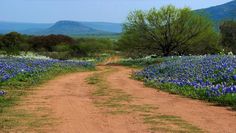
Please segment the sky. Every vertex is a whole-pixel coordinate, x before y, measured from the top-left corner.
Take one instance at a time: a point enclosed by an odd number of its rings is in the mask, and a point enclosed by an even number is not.
[[[159,8],[166,5],[170,4],[174,5],[178,7],[189,7],[193,9],[207,8],[208,7],[223,4],[232,0],[0,0],[0,21],[17,22],[47,23],[53,23],[59,20],[89,21],[104,22],[118,22],[116,23],[124,22],[129,12],[138,9],[147,10],[153,7]]]

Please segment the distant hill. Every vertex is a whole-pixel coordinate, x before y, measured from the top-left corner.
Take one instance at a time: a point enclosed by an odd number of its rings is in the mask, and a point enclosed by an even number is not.
[[[52,23],[45,24],[37,23],[27,23],[7,22],[0,22],[0,34],[3,34],[14,31],[24,34],[36,35],[51,34],[57,34],[76,35],[90,35],[95,34],[93,35],[100,34],[112,34],[121,33],[122,29],[122,24],[118,23],[100,22],[86,22],[66,21],[59,21],[54,24]]]
[[[0,22],[0,33],[2,33],[2,34],[14,31],[24,33],[30,33],[28,34],[35,32],[48,28],[53,25],[53,24],[33,23],[27,23],[11,22]]]
[[[79,35],[96,34],[110,34],[110,32],[99,30],[89,27],[79,22],[71,21],[59,21],[49,28],[44,30],[37,33],[35,34],[41,34],[45,35],[50,34],[56,34],[73,35]]]
[[[116,33],[121,33],[122,31],[122,24],[120,23],[116,23],[100,22],[79,22],[82,23],[82,24],[95,29],[105,31]]]
[[[236,21],[236,0],[229,2],[224,4],[212,7],[198,10],[196,10],[196,12],[201,13],[203,13],[210,17],[212,20],[218,23],[223,20],[227,20],[231,19],[229,20],[235,19]]]

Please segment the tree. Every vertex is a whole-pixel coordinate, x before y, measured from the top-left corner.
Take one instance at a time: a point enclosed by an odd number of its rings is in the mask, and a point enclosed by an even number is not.
[[[20,51],[23,51],[26,55],[31,49],[32,51],[32,44],[25,42],[21,42],[23,43],[20,43],[19,47]]]
[[[111,50],[115,49],[114,43],[110,40],[109,39],[105,39],[99,38],[101,39],[89,38],[85,38],[81,39],[78,39],[77,41],[79,45],[80,50],[89,55],[92,55],[104,52],[107,52]]]
[[[33,45],[32,46],[35,51],[48,51],[52,52],[53,51],[53,47],[58,46],[56,45],[66,44],[71,45],[75,43],[74,39],[68,36],[62,35],[48,35],[46,36],[35,36],[31,37],[28,41],[28,42]]]
[[[70,49],[71,46],[67,44],[63,43],[56,45],[52,47],[52,50],[56,52],[66,52],[67,50],[67,52],[71,51],[71,47]]]
[[[227,48],[225,49],[232,50],[235,54],[236,52],[236,21],[226,21],[222,23],[220,27],[222,39],[221,40],[222,45],[225,47]]]
[[[132,49],[131,52],[136,51],[141,52],[145,54],[155,54],[160,55],[167,56],[175,54],[186,54],[190,51],[189,47],[196,45],[202,40],[206,41],[206,38],[212,36],[214,29],[213,24],[206,17],[198,15],[192,11],[188,8],[178,9],[171,5],[163,7],[159,10],[153,8],[148,11],[144,11],[138,10],[130,13],[124,26],[123,30],[123,34],[120,41],[121,48],[128,50]]]
[[[3,37],[4,36],[0,35],[0,51],[2,49],[3,45],[2,39]]]
[[[2,41],[3,45],[2,48],[7,54],[8,55],[15,55],[19,54],[20,49],[19,48],[20,43],[24,42],[23,41],[23,39],[21,35],[22,34],[20,34],[16,32],[12,32],[10,33],[9,33],[5,35],[2,37]]]

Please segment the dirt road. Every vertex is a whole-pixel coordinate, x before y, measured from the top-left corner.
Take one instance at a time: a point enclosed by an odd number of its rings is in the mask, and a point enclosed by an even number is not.
[[[205,103],[201,101],[189,99],[159,91],[154,89],[145,87],[141,82],[130,79],[130,74],[132,70],[128,68],[117,66],[113,66],[111,67],[99,67],[99,70],[95,72],[84,72],[65,75],[52,80],[40,87],[36,93],[28,98],[28,104],[25,108],[41,106],[45,105],[51,113],[49,113],[51,117],[55,118],[52,122],[54,124],[44,129],[42,125],[43,132],[72,133],[134,133],[157,132],[201,132],[224,133],[232,133],[236,132],[236,112],[231,111],[226,108],[213,106],[208,103]],[[38,102],[43,104],[34,104],[36,100]]]

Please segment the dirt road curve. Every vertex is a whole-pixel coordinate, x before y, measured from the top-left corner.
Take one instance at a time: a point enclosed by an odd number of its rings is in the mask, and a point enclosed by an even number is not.
[[[116,115],[112,115],[108,113],[104,113],[104,109],[98,108],[94,102],[94,96],[93,98],[92,93],[96,87],[86,83],[85,79],[97,72],[83,72],[81,73],[77,73],[65,75],[52,80],[40,87],[34,97],[37,97],[37,101],[44,101],[44,104],[52,111],[51,115],[55,118],[57,118],[58,123],[47,129],[48,132],[67,133],[135,133],[152,132],[146,129],[150,128],[139,116],[134,113]],[[225,108],[221,107],[212,106],[207,103],[195,100],[184,98],[155,90],[155,89],[145,87],[141,82],[135,81],[129,78],[131,71],[131,69],[123,67],[113,66],[114,70],[105,76],[105,80],[110,88],[120,89],[126,93],[134,97],[131,104],[135,104],[152,105],[158,107],[157,113],[179,117],[185,121],[207,132],[218,133],[232,133],[236,132],[236,113]],[[100,67],[100,72],[105,71],[107,67]],[[155,132],[159,132],[157,129]]]
[[[157,105],[159,108],[160,112],[167,114],[179,116],[185,120],[197,126],[206,131],[214,133],[218,132],[219,133],[225,133],[236,132],[236,112],[230,111],[225,108],[221,107],[212,106],[209,104],[196,100],[189,99],[159,91],[159,93],[153,89],[144,87],[144,85],[140,82],[135,81],[129,78],[130,70],[122,67],[118,67],[119,71],[113,74],[107,78],[111,85],[121,88],[130,94],[137,97],[142,98],[137,102],[140,102]]]

